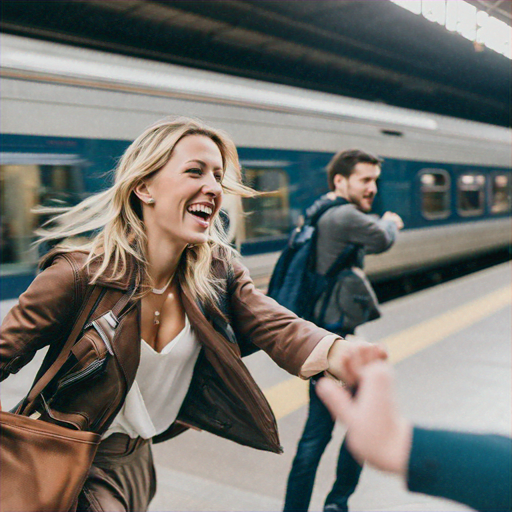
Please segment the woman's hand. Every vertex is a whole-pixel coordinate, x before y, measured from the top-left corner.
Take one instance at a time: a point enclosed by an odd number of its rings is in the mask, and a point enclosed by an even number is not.
[[[334,342],[328,353],[329,373],[350,387],[354,387],[359,377],[360,370],[365,366],[374,361],[387,359],[388,355],[384,348],[376,344],[369,343],[364,341],[349,341],[341,339]]]

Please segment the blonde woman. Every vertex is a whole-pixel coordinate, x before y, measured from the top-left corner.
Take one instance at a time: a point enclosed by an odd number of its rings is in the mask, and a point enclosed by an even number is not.
[[[253,192],[241,184],[237,150],[227,134],[185,117],[156,123],[133,142],[118,164],[113,187],[54,217],[53,223],[40,234],[42,242],[94,233],[92,240],[81,247],[61,246],[47,256],[39,274],[4,321],[1,331],[0,370],[3,379],[27,363],[37,349],[50,345],[41,373],[54,361],[86,302],[95,301],[93,318],[88,319],[87,327],[93,322],[116,329],[111,342],[75,346],[68,374],[60,372],[37,413],[49,421],[102,434],[102,441],[87,480],[78,500],[78,511],[146,511],[156,487],[150,444],[169,439],[192,426],[252,447],[279,453],[281,449],[275,419],[265,398],[242,362],[242,354],[254,346],[263,349],[275,362],[293,374],[306,378],[325,370],[349,384],[354,381],[354,369],[369,360],[386,358],[381,348],[367,344],[351,344],[299,318],[256,290],[247,272],[225,240],[219,215],[224,193],[242,197]],[[127,307],[117,312],[115,304],[127,293],[133,295]]]

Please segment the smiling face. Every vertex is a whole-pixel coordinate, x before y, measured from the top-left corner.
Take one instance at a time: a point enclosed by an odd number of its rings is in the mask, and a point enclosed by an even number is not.
[[[379,165],[367,163],[359,162],[355,166],[352,172],[348,178],[338,174],[334,178],[335,193],[340,196],[346,199],[351,203],[355,204],[357,208],[364,212],[371,212],[372,204],[377,192],[377,181],[381,172]]]
[[[206,135],[187,135],[177,143],[168,162],[152,177],[136,188],[135,192],[143,203],[143,213],[149,239],[154,238],[167,239],[177,245],[198,244],[208,241],[210,227],[222,204],[222,191],[221,182],[224,174],[222,153],[216,143]],[[147,201],[154,198],[154,203],[149,206]]]

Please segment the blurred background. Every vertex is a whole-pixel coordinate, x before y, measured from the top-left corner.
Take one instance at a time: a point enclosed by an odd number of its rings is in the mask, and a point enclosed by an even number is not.
[[[234,218],[242,254],[246,256],[254,277],[263,289],[278,252],[306,206],[327,189],[324,168],[334,152],[358,146],[385,159],[375,213],[391,210],[401,214],[407,228],[394,250],[368,262],[368,272],[375,282],[502,250],[510,244],[511,177],[510,172],[511,2],[498,0],[332,1],[213,0],[209,1],[36,1],[2,1],[1,152],[1,195],[2,299],[16,298],[32,279],[37,255],[30,247],[34,228],[44,220],[30,212],[35,205],[71,205],[108,184],[107,174],[130,141],[155,120],[168,115],[193,115],[228,131],[238,144],[246,182],[267,195],[245,201],[245,209],[252,213],[244,219]]]

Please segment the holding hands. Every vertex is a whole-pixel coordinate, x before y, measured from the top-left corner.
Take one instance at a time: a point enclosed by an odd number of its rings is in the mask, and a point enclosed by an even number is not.
[[[329,367],[327,372],[340,380],[350,387],[356,386],[359,380],[359,376],[362,369],[371,362],[382,360],[386,360],[388,356],[386,350],[381,346],[371,343],[357,340],[351,341],[341,340],[337,340],[330,349],[328,356]]]
[[[357,393],[353,397],[349,392],[330,379],[320,379],[316,386],[316,393],[325,404],[334,418],[345,424],[348,428],[347,437],[348,446],[355,458],[361,462],[365,461],[379,469],[396,473],[406,476],[412,437],[412,425],[399,414],[394,398],[392,370],[390,364],[377,360],[366,365],[362,362],[366,356],[357,354],[354,360],[347,360],[348,374],[357,384]],[[346,382],[352,386],[352,382]]]

